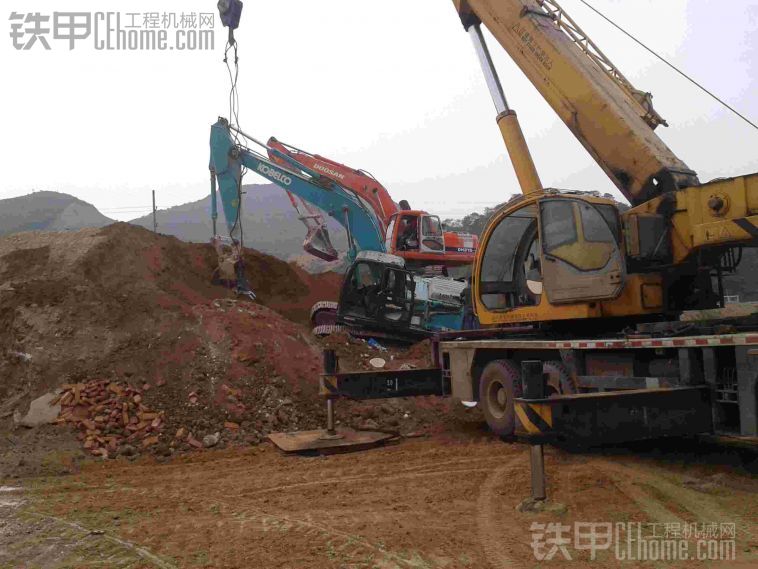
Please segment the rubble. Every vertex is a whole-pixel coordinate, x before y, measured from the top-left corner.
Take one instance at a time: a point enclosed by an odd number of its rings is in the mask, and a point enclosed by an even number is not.
[[[220,432],[215,433],[210,435],[206,435],[203,439],[203,446],[207,448],[214,447],[219,443],[220,437]]]
[[[136,453],[136,447],[146,449],[157,444],[161,439],[165,413],[153,411],[142,403],[142,390],[124,383],[110,382],[106,380],[93,380],[88,382],[62,386],[62,393],[54,400],[60,407],[60,415],[57,419],[58,424],[70,424],[79,431],[77,437],[90,454],[107,458],[114,458],[119,455],[132,456]]]

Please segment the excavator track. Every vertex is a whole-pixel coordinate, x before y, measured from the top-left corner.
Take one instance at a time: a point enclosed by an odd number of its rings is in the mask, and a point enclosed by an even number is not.
[[[328,301],[319,301],[312,306],[310,313],[310,321],[314,327],[319,327],[327,325],[335,325],[338,306],[338,302]]]
[[[400,344],[412,344],[419,340],[419,338],[410,336],[360,328],[356,327],[334,324],[315,326],[312,330],[313,335],[319,337],[325,337],[335,333],[344,332],[348,333],[353,338],[382,340]]]

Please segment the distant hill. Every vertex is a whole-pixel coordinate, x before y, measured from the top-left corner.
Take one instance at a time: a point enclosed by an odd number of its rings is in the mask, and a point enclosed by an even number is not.
[[[26,231],[59,231],[76,230],[91,227],[103,227],[115,221],[103,215],[92,205],[68,194],[48,191],[41,191],[14,198],[0,200],[0,235]]]
[[[303,254],[302,243],[307,232],[283,190],[274,184],[243,185],[244,192],[242,214],[245,246],[290,261]],[[206,242],[212,237],[212,226],[210,208],[210,195],[200,200],[163,210],[157,212],[158,231],[191,242]],[[347,250],[347,240],[343,227],[328,215],[326,217],[333,245],[341,252]],[[152,214],[131,221],[130,223],[151,229],[153,225]],[[228,234],[220,201],[219,202],[218,232],[222,235]],[[321,272],[318,267],[309,262],[308,271]],[[319,265],[318,260],[314,258],[315,265]]]

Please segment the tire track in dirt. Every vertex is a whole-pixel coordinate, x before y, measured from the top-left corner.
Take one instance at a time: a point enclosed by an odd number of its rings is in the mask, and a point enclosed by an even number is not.
[[[245,497],[249,497],[288,490],[299,489],[329,485],[334,485],[352,483],[358,483],[368,481],[375,481],[390,482],[398,480],[410,480],[432,476],[438,476],[459,474],[482,473],[490,472],[491,468],[470,468],[466,469],[433,470],[384,476],[380,474],[369,474],[358,476],[349,476],[338,478],[331,478],[306,482],[297,482],[259,489],[232,495],[239,498]]]
[[[521,566],[511,556],[504,545],[506,541],[505,537],[508,529],[503,522],[503,516],[498,516],[497,504],[498,500],[497,489],[502,483],[508,471],[512,469],[516,463],[523,461],[523,456],[517,456],[507,461],[488,475],[481,487],[477,502],[477,524],[480,544],[485,554],[485,558],[492,569],[504,569]]]
[[[624,495],[634,502],[652,521],[661,522],[683,523],[684,521],[680,515],[670,509],[658,499],[648,493],[637,483],[635,478],[629,476],[629,472],[618,471],[622,469],[615,468],[606,464],[600,464],[598,467],[600,471],[604,473],[617,489],[620,493]]]
[[[689,522],[693,520],[684,520],[661,501],[630,480],[645,482],[681,508],[693,514],[700,522],[737,523],[736,529],[752,541],[755,535],[748,527],[755,525],[732,511],[727,512],[717,500],[705,493],[683,487],[668,480],[665,472],[656,472],[648,468],[600,461],[600,468],[617,481],[621,480],[629,495],[648,513],[661,521]]]
[[[379,555],[385,563],[380,567],[417,568],[431,568],[444,566],[417,553],[409,557],[401,555],[356,534],[343,531],[312,517],[309,512],[304,519],[281,512],[276,513],[256,508],[236,512],[232,517],[239,523],[238,530],[242,536],[252,520],[259,532],[278,531],[290,534],[294,531],[303,541],[339,554],[350,560],[349,567],[379,567],[373,561],[364,563],[360,560]],[[440,469],[440,465],[444,466],[477,463],[502,463],[502,457],[461,458],[431,464],[413,465],[398,471],[382,473],[370,472],[356,476],[335,476],[307,482],[291,482],[236,495],[227,494],[217,501],[232,509],[239,504],[234,500],[242,497],[263,496],[272,493],[289,492],[329,485],[336,486],[370,481],[389,484],[400,481],[410,481],[431,477],[467,474],[492,474],[492,465],[480,468]],[[510,467],[511,461],[498,469],[498,478]]]
[[[256,520],[260,525],[259,530],[263,532],[276,531],[289,534],[296,533],[302,541],[331,552],[339,552],[352,568],[372,568],[377,566],[373,557],[377,555],[381,557],[384,563],[381,567],[388,569],[392,567],[403,568],[431,568],[437,566],[417,555],[412,559],[391,551],[356,534],[343,531],[312,519],[304,519],[279,513],[271,513],[256,509],[248,509],[233,516],[240,522],[239,530],[242,535],[249,520]],[[387,561],[395,565],[386,565]]]

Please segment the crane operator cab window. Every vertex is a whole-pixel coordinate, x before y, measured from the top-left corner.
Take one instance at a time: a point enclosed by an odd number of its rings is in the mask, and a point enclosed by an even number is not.
[[[538,212],[535,203],[513,212],[499,221],[487,240],[480,274],[479,293],[481,302],[489,309],[494,310],[507,309],[538,304],[542,290],[541,268],[537,230],[538,226],[537,218]]]
[[[529,204],[502,218],[487,239],[481,268],[479,290],[480,300],[489,310],[504,310],[539,304],[543,293],[552,304],[608,299],[618,296],[623,286],[623,263],[619,248],[618,217],[609,211],[603,211],[591,204],[580,199],[566,198],[545,198],[536,203]]]

